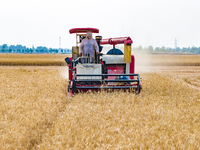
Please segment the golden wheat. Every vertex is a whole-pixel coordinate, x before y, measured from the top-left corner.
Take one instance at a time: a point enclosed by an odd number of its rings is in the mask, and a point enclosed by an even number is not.
[[[103,93],[89,93],[78,94],[68,100],[67,93],[67,81],[61,77],[60,72],[55,70],[51,71],[45,70],[28,70],[24,69],[14,70],[1,69],[0,73],[0,116],[1,120],[0,125],[0,149],[199,149],[200,143],[199,135],[200,133],[200,94],[198,90],[191,89],[186,85],[170,77],[163,74],[151,73],[142,73],[143,83],[142,95],[136,95],[132,93],[117,92],[111,93],[101,92]]]
[[[31,71],[23,69],[15,70],[4,70],[3,68],[0,72],[0,119],[1,117],[0,126],[0,149],[30,149],[34,148],[37,144],[41,142],[43,135],[46,131],[53,123],[64,108],[67,101],[66,90],[67,83],[63,78],[59,76],[59,71],[49,71],[45,70],[43,71],[33,70]]]
[[[68,54],[0,54],[0,65],[5,66],[65,66],[66,64],[64,60],[67,57],[72,56]]]
[[[66,54],[0,54],[0,65],[9,66],[65,66],[66,64],[64,60],[64,58],[71,56],[72,55]],[[136,61],[136,65],[139,66],[187,66],[200,66],[200,55],[159,55],[141,54],[137,54],[135,55]]]
[[[107,149],[198,149],[200,145],[200,141],[199,137],[200,131],[200,95],[197,91],[193,90],[174,80],[158,74],[145,74],[144,77],[142,94],[138,96],[131,93],[116,92],[114,93],[100,93],[96,94],[92,93],[83,94],[79,94],[72,98],[65,110],[59,118],[45,134],[43,139],[39,146],[40,149]]]
[[[136,65],[142,66],[146,65],[144,66],[200,66],[200,55],[160,55],[142,54],[137,54],[135,55],[136,61]]]

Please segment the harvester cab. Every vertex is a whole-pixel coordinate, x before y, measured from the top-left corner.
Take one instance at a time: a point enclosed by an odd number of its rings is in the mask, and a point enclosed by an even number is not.
[[[79,45],[86,36],[86,34],[89,30],[93,33],[99,33],[99,30],[95,28],[74,28],[69,30],[70,34],[76,33],[76,46],[72,46],[72,57],[65,58],[66,63],[68,64],[69,74],[68,95],[72,95],[79,92],[85,92],[89,90],[94,91],[99,91],[105,89],[111,91],[116,89],[120,89],[126,91],[134,91],[139,94],[142,88],[141,81],[139,74],[134,74],[135,66],[135,60],[134,55],[131,55],[131,49],[132,39],[129,37],[122,37],[114,38],[102,39],[102,36],[96,36],[95,38],[97,43],[99,47],[99,52],[102,52],[102,45],[109,44],[113,46],[113,48],[109,50],[106,54],[100,53],[98,56],[94,49],[94,57],[90,57],[89,55],[85,56],[79,56]],[[123,51],[114,47],[118,44],[124,44],[124,49]]]

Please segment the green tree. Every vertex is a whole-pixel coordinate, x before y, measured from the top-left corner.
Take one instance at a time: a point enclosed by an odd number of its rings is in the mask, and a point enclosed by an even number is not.
[[[29,53],[29,50],[31,49],[27,48],[25,49],[25,53]]]
[[[2,47],[2,51],[1,49],[2,53],[6,53],[7,45],[8,44],[3,44]]]
[[[185,47],[183,47],[181,51],[182,52],[184,53],[185,51]]]
[[[162,46],[160,50],[162,52],[166,52],[166,50],[165,46]]]
[[[172,52],[172,49],[168,47],[167,46],[166,52]]]
[[[139,45],[138,50],[140,52],[142,52],[142,48],[143,49],[141,45]]]
[[[158,47],[156,47],[155,50],[155,52],[160,52],[160,48]]]
[[[198,53],[200,54],[200,46],[198,49]]]
[[[17,53],[21,53],[21,49],[18,48],[17,51]]]
[[[10,54],[12,51],[12,49],[10,47],[8,51]]]
[[[16,49],[13,49],[13,53],[16,53]]]
[[[33,53],[34,49],[32,48],[30,48],[29,51],[29,53]]]
[[[194,49],[195,50],[194,46],[190,49],[190,53],[194,53]]]
[[[153,51],[153,46],[150,45],[147,49],[147,52],[152,53]]]

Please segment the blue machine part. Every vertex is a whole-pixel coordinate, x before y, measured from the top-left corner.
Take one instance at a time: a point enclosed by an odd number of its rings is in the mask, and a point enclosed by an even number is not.
[[[118,76],[120,77],[115,79],[118,80],[119,80],[126,79],[124,80],[129,80],[131,79],[127,76]],[[110,84],[114,84],[116,82],[110,82]],[[127,81],[127,82],[125,83],[130,84],[132,83]]]
[[[107,52],[107,55],[123,55],[123,52],[119,49],[114,48],[110,50]]]

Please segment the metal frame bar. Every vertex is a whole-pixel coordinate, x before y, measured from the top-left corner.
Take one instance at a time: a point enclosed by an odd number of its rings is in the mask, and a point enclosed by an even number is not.
[[[79,82],[136,82],[139,80],[129,80],[125,79],[113,80],[115,79],[109,80],[96,80],[98,79],[91,80],[93,79],[89,80],[79,79],[74,81]]]
[[[136,86],[83,86],[85,87],[81,86],[77,86],[77,89],[135,89],[138,87]]]
[[[139,80],[139,74],[77,74],[74,76],[104,76],[102,77],[107,76],[137,76]]]

